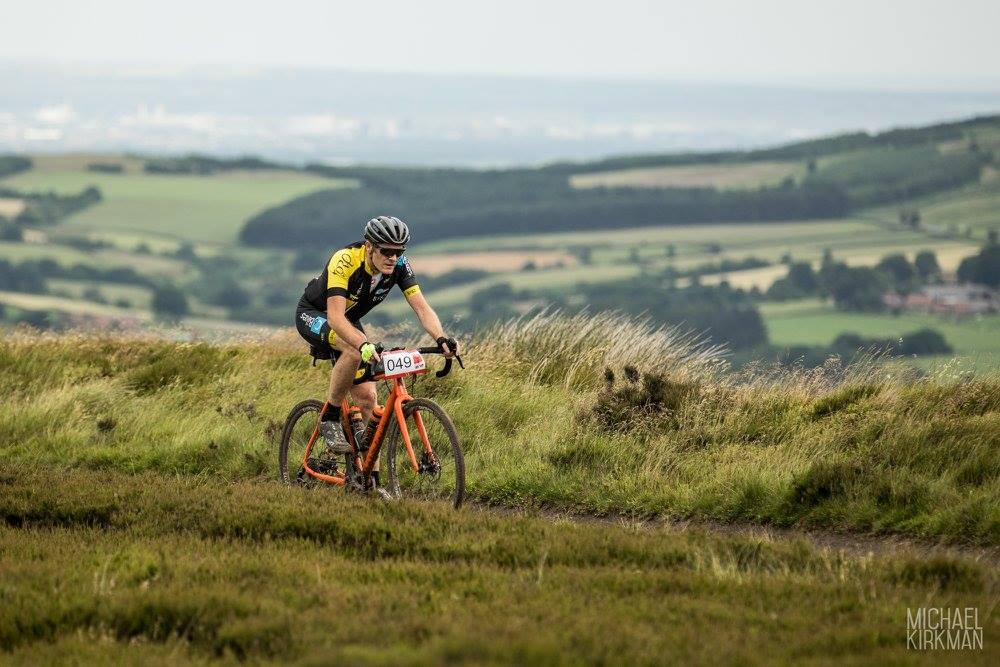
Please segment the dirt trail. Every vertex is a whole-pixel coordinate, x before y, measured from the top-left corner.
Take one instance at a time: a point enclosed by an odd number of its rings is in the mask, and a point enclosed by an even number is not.
[[[536,516],[555,521],[621,526],[645,530],[679,532],[694,531],[725,536],[754,536],[774,540],[804,539],[818,548],[844,552],[853,556],[905,554],[928,557],[947,556],[974,560],[995,567],[1000,567],[1000,547],[986,547],[958,544],[943,544],[895,535],[883,535],[840,533],[832,531],[783,528],[759,524],[741,523],[737,524],[703,520],[637,519],[621,516],[603,516],[549,509],[517,509],[472,501],[468,504],[480,510],[511,516]]]

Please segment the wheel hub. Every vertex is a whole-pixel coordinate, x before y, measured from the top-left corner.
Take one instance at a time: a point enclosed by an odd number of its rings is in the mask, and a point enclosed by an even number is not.
[[[426,452],[422,452],[421,461],[418,468],[419,473],[428,475],[432,480],[436,481],[440,478],[441,470],[441,465],[432,455]]]

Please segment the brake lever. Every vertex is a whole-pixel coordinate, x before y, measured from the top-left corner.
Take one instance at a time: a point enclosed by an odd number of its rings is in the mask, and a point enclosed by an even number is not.
[[[464,364],[460,356],[456,354],[455,357],[459,364],[460,368],[464,370]]]

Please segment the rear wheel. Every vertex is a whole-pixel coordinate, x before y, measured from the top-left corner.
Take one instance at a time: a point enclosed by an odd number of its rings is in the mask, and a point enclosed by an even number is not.
[[[297,483],[311,485],[316,480],[303,473],[302,464],[309,441],[315,431],[323,404],[320,400],[310,399],[301,402],[292,409],[285,422],[279,447],[279,479],[286,484]],[[315,443],[311,455],[314,459],[318,455],[319,443]]]
[[[431,400],[418,398],[407,401],[403,409],[418,469],[414,470],[399,428],[390,428],[386,436],[386,446],[383,464],[386,469],[388,490],[396,497],[415,496],[448,499],[457,508],[463,503],[465,492],[465,472],[463,455],[455,428],[445,411]],[[423,423],[433,456],[427,454],[417,424],[417,415]]]

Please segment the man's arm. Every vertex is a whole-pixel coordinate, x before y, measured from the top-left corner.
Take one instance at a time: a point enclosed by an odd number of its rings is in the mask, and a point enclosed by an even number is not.
[[[357,257],[351,254],[353,250],[349,247],[340,250],[333,254],[327,266],[327,319],[332,332],[337,338],[336,342],[341,351],[354,350],[360,351],[360,346],[367,342],[366,336],[356,328],[352,324],[346,317],[348,288],[349,279],[352,271],[356,267]],[[379,356],[375,353],[374,357],[377,361]]]
[[[367,339],[364,333],[355,328],[347,318],[345,314],[347,301],[345,297],[338,295],[327,297],[327,316],[331,329],[337,335],[337,340],[347,346],[358,349]]]
[[[438,316],[421,293],[418,291],[415,293],[406,297],[408,303],[413,310],[424,329],[435,340],[446,337]],[[454,351],[446,343],[442,345],[446,357],[450,357],[454,355]]]

